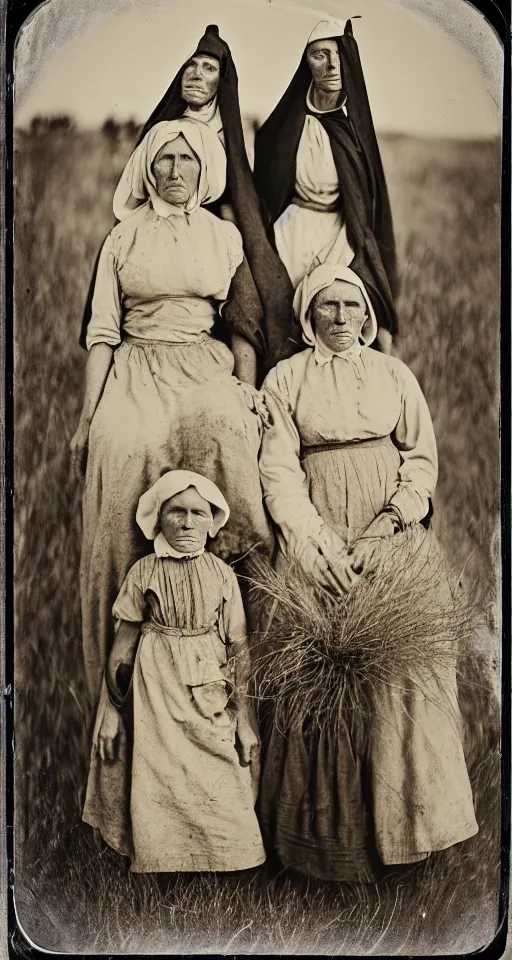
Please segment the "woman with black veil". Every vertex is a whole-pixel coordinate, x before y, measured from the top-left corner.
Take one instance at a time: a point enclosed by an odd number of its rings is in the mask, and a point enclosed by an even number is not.
[[[305,275],[321,263],[328,262],[350,267],[366,285],[378,319],[378,346],[387,353],[398,330],[394,300],[398,291],[395,244],[389,198],[358,51],[350,20],[345,24],[332,20],[320,22],[311,33],[298,68],[281,100],[256,135],[254,177],[267,228],[273,233],[275,246],[295,289]]]
[[[238,95],[238,77],[229,47],[219,35],[218,26],[209,25],[191,57],[183,64],[143,128],[139,142],[156,123],[183,117],[207,124],[216,132],[225,148],[227,156],[227,188],[223,197],[209,208],[223,218],[234,219],[241,233],[249,269],[239,276],[229,304],[224,305],[223,316],[226,325],[259,329],[257,340],[252,337],[254,351],[245,346],[246,379],[254,386],[257,378],[280,358],[290,354],[294,348],[290,340],[293,313],[292,308],[293,290],[286,271],[267,237],[245,147]],[[84,346],[90,317],[97,262],[83,317],[80,344]]]

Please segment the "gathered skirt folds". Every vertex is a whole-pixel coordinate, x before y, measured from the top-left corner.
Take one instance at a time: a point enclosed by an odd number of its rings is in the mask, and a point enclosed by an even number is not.
[[[131,698],[125,703],[119,757],[112,763],[103,762],[93,747],[83,819],[99,831],[108,844],[121,854],[130,857],[132,872],[208,872],[245,870],[263,863],[265,855],[255,810],[251,769],[241,765],[236,746],[236,679],[235,666],[219,630],[219,610],[222,603],[222,587],[213,558],[207,552],[190,563],[168,560],[169,577],[162,565],[152,581],[153,605],[159,611],[143,624],[135,658]],[[131,584],[116,605],[117,613],[131,615]],[[104,685],[96,722],[100,723],[108,699]]]
[[[136,525],[135,514],[139,497],[167,470],[186,469],[202,474],[218,485],[232,510],[228,523],[211,543],[210,550],[225,560],[235,559],[257,545],[272,550],[272,535],[263,504],[258,468],[259,428],[257,417],[247,405],[242,387],[233,375],[233,355],[225,345],[208,337],[185,344],[127,338],[114,353],[114,362],[91,425],[83,507],[83,535],[80,576],[84,662],[90,712],[98,703],[102,675],[113,638],[112,605],[131,565],[153,548]]]
[[[263,734],[264,747],[259,815],[267,839],[284,865],[321,879],[374,881],[393,865],[412,863],[473,836],[478,830],[462,743],[462,721],[458,705],[455,660],[443,658],[437,663],[412,671],[408,682],[380,686],[374,694],[370,691],[367,710],[355,713],[344,706],[334,726],[315,725],[314,718],[295,713],[287,731],[283,731],[269,717]],[[389,437],[379,441],[312,452],[303,459],[312,501],[323,519],[350,544],[388,503],[398,486],[399,454]],[[413,530],[414,545],[411,553],[411,533],[394,535],[393,557],[400,558],[400,537],[408,552],[403,575],[414,577],[419,589],[433,580],[428,571],[435,568],[436,599],[444,610],[453,597],[448,568],[433,532],[418,524]],[[439,579],[439,569],[447,572]]]

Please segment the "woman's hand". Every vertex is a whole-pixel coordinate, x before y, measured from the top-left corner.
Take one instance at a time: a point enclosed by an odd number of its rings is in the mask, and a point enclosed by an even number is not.
[[[352,568],[351,561],[342,540],[343,548],[339,553],[332,552],[325,546],[320,547],[311,540],[307,540],[302,546],[297,558],[304,572],[319,585],[335,593],[348,592],[355,584],[360,577]]]
[[[73,467],[79,475],[85,475],[90,424],[87,420],[81,418],[78,425],[77,429],[70,442],[71,457]]]
[[[349,553],[353,569],[361,575],[365,575],[374,571],[378,565],[383,546],[388,538],[393,536],[399,528],[398,520],[388,513],[381,513],[373,520],[361,536],[352,545]]]
[[[338,588],[344,593],[349,593],[359,581],[361,574],[353,565],[352,560],[346,549],[343,554],[335,556],[327,556],[329,567],[338,584]]]
[[[258,798],[260,773],[260,745],[258,737],[254,731],[246,710],[243,706],[237,718],[237,735],[239,747],[239,756],[241,766],[251,766],[251,776],[254,800]]]
[[[118,711],[110,701],[107,701],[100,723],[94,733],[93,744],[98,751],[103,762],[115,762],[118,758],[121,735],[123,728],[122,720]]]
[[[380,538],[363,538],[356,541],[352,546],[349,554],[351,561],[352,569],[361,576],[366,575],[374,571],[378,564],[382,544]]]
[[[245,402],[251,411],[256,415],[263,426],[268,427],[272,426],[272,418],[266,405],[263,393],[256,388],[245,382],[236,380],[243,393]]]
[[[242,766],[247,766],[255,760],[259,756],[260,746],[258,737],[255,732],[245,709],[242,708],[237,717],[237,735],[239,743],[239,747],[240,761]]]
[[[328,564],[330,571],[334,576],[338,583],[339,588],[342,592],[347,593],[353,588],[359,579],[359,575],[353,568],[346,544],[342,537],[333,530],[329,525],[325,524],[321,531],[320,538],[320,548]]]
[[[340,535],[327,524],[323,523],[319,537],[319,541],[320,547],[326,556],[336,557],[345,555],[347,551],[347,544]]]
[[[297,552],[296,558],[300,566],[306,575],[316,583],[328,590],[337,591],[337,583],[331,572],[327,561],[319,549],[311,540],[307,540],[301,546],[300,551]]]

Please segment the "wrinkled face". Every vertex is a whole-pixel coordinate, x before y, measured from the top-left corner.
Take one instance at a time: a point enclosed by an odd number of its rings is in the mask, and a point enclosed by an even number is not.
[[[162,505],[160,512],[160,523],[161,529],[168,543],[176,550],[181,553],[194,553],[204,547],[210,530],[213,517],[211,506],[198,492],[194,487],[189,487],[184,491],[173,496]]]
[[[191,58],[184,70],[182,77],[182,98],[193,108],[202,107],[213,99],[217,93],[220,77],[220,63],[215,57],[204,55],[198,55]]]
[[[312,302],[312,325],[316,336],[330,351],[338,353],[347,350],[358,341],[366,317],[366,305],[361,290],[354,285],[345,281],[337,280],[328,287],[318,293]]]
[[[308,46],[306,56],[312,75],[314,86],[323,93],[330,93],[341,92],[342,88],[341,66],[337,43],[332,39],[314,41]]]
[[[162,199],[176,206],[184,206],[198,189],[200,170],[200,163],[196,155],[187,142],[184,136],[180,135],[160,149],[153,163],[152,168],[156,183],[156,191]]]

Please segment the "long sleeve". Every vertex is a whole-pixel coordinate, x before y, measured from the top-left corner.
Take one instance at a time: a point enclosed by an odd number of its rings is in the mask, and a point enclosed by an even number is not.
[[[106,239],[101,251],[98,263],[92,306],[92,314],[87,328],[86,345],[88,351],[95,343],[105,343],[115,348],[121,341],[121,319],[122,313],[121,298],[115,262],[112,237],[111,233]]]
[[[390,501],[390,505],[396,507],[406,524],[418,522],[428,513],[428,502],[434,493],[437,481],[438,469],[437,449],[433,425],[427,404],[418,382],[412,373],[403,363],[399,366],[399,379],[402,394],[400,418],[395,429],[393,439],[401,455],[402,463],[399,470],[400,484],[399,489]]]
[[[298,549],[309,536],[317,542],[324,523],[312,503],[309,494],[306,476],[300,464],[300,437],[293,419],[288,397],[278,388],[276,372],[272,371],[263,384],[264,397],[273,423],[264,429],[260,458],[260,473],[266,505],[277,527],[280,545],[289,558],[296,555]]]

